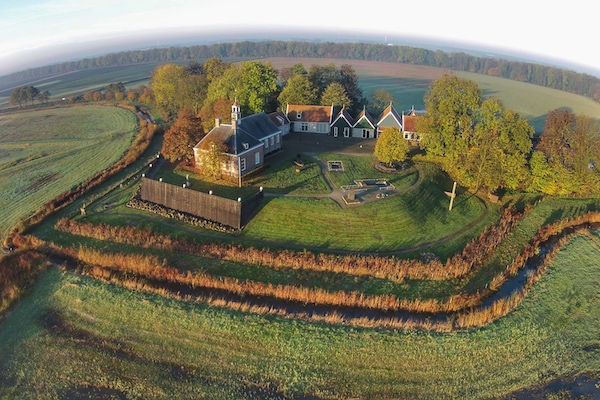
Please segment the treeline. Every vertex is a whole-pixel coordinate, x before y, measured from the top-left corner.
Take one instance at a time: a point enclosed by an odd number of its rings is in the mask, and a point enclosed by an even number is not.
[[[591,75],[554,67],[525,62],[511,61],[489,57],[480,57],[462,53],[450,53],[406,46],[390,46],[382,44],[285,41],[266,41],[254,42],[247,41],[243,42],[193,46],[161,48],[113,53],[102,56],[40,67],[7,75],[2,80],[16,82],[23,82],[56,74],[103,67],[147,63],[163,63],[187,61],[199,61],[214,57],[223,58],[301,57],[338,58],[393,62],[433,66],[448,69],[473,72],[521,81],[578,94],[600,101],[600,79]]]
[[[37,88],[33,86],[23,86],[14,89],[11,93],[9,100],[9,104],[21,106],[28,103],[32,105],[36,101],[42,103],[48,101],[51,93],[47,90],[41,91]]]

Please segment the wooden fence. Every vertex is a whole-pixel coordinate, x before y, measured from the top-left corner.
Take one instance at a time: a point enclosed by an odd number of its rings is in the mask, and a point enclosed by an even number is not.
[[[140,196],[142,200],[152,202],[176,210],[200,217],[215,222],[238,229],[240,229],[250,221],[259,205],[263,197],[263,193],[259,192],[252,196],[242,201],[233,200],[158,181],[147,178],[142,178],[142,184]]]

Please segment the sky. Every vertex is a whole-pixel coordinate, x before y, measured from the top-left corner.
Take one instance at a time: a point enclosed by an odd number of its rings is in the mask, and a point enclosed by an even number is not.
[[[268,37],[271,31],[274,39],[283,32],[296,32],[297,38],[320,31],[351,36],[365,34],[380,35],[382,43],[385,38],[409,37],[448,43],[456,42],[462,46],[494,50],[498,53],[529,55],[546,60],[554,59],[580,70],[600,72],[600,53],[597,49],[599,3],[595,1],[572,0],[568,2],[528,0],[477,1],[471,0],[436,1],[432,0],[394,1],[365,1],[305,0],[298,2],[247,0],[143,0],[0,0],[0,75],[20,69],[101,53],[123,50],[153,43],[165,45],[158,40],[179,33],[184,33],[200,42],[210,36],[213,40],[221,34],[229,40],[238,38],[235,33],[239,33],[239,40]]]

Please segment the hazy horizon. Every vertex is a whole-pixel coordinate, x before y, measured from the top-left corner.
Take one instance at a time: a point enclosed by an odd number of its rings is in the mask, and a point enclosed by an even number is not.
[[[585,47],[584,36],[591,35],[593,27],[584,15],[582,22],[571,27],[570,35],[557,34],[554,21],[565,17],[565,9],[552,7],[553,2],[545,2],[537,16],[529,21],[527,14],[533,7],[510,0],[501,8],[483,7],[478,2],[463,0],[449,6],[442,2],[427,0],[411,6],[385,5],[391,11],[385,15],[399,15],[397,24],[383,20],[371,9],[357,13],[353,7],[340,8],[330,4],[318,3],[293,12],[294,19],[285,14],[275,2],[258,2],[252,7],[240,0],[228,1],[226,10],[221,3],[209,2],[190,3],[182,0],[168,1],[131,1],[124,5],[113,0],[92,0],[81,4],[74,0],[27,0],[12,4],[1,4],[4,12],[0,16],[0,34],[14,39],[0,42],[0,76],[36,67],[122,51],[149,48],[250,40],[291,40],[388,43],[449,51],[463,51],[473,54],[553,65],[600,76],[600,55]],[[357,22],[370,19],[377,21],[374,29]],[[326,15],[341,14],[343,23],[331,21]],[[507,14],[513,18],[508,25]]]

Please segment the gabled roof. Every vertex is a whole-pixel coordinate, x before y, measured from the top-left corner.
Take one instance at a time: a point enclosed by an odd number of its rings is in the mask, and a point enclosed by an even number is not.
[[[374,121],[367,111],[365,107],[363,107],[363,109],[356,119],[353,126],[356,127],[363,119],[366,120],[375,130],[375,123]]]
[[[404,131],[411,132],[416,132],[416,126],[418,117],[416,114],[412,113],[413,114],[405,115],[403,117],[403,125]]]
[[[377,123],[378,127],[383,120],[383,119],[390,115],[397,121],[400,126],[402,126],[402,118],[397,112],[393,106],[392,102],[390,102],[390,104],[384,109],[379,118]]]
[[[286,112],[289,121],[294,122],[331,122],[333,110],[333,106],[304,105],[288,104]],[[297,117],[300,113],[300,118]]]
[[[403,114],[403,125],[404,131],[412,132],[416,132],[417,126],[417,121],[419,117],[419,115],[425,113],[421,111],[417,112],[413,106],[411,110],[406,114]]]
[[[238,133],[241,132],[248,134],[258,140],[260,140],[282,131],[274,124],[266,113],[261,112],[245,117],[241,118],[238,124]]]
[[[334,108],[334,115],[332,118],[331,124],[333,125],[339,118],[341,118],[345,119],[349,126],[353,126],[354,122],[353,118],[350,115],[345,108],[345,106],[341,107],[343,108],[338,109]]]
[[[242,131],[238,130],[237,134],[234,134],[234,131],[231,125],[226,125],[224,124],[214,128],[199,141],[194,147],[196,149],[204,148],[210,142],[222,144],[226,145],[226,153],[233,155],[237,155],[252,148],[263,145],[260,141]]]
[[[277,127],[281,127],[282,126],[290,123],[289,119],[285,113],[280,111],[278,111],[268,114],[268,115],[271,120]]]

